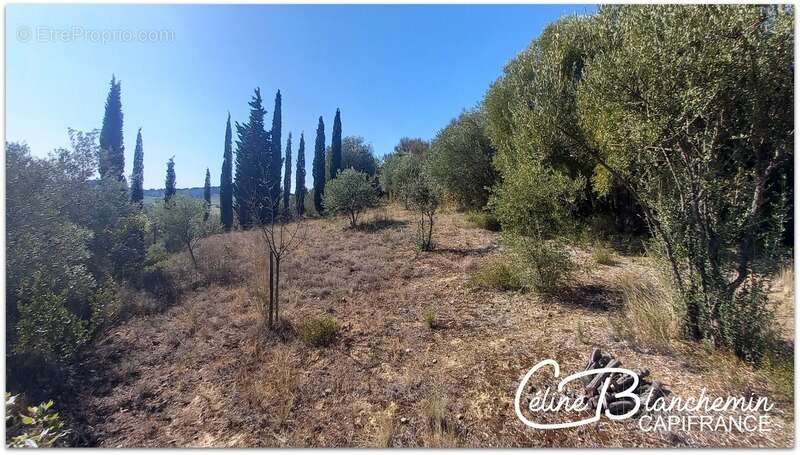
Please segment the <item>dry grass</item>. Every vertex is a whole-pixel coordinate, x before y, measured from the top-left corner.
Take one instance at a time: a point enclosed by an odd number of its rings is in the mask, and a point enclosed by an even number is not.
[[[614,265],[616,261],[615,262],[614,255],[614,251],[606,245],[602,244],[596,244],[593,248],[592,253],[592,257],[595,263],[601,265]]]
[[[624,272],[618,278],[618,288],[622,294],[624,305],[623,314],[615,323],[616,330],[624,337],[635,343],[658,350],[669,351],[671,342],[677,338],[680,320],[675,310],[676,306],[672,295],[666,285],[660,280],[652,276],[647,276],[633,272]]]
[[[442,213],[437,220],[438,251],[419,253],[414,246],[414,215],[392,206],[385,213],[370,214],[374,220],[390,219],[377,230],[345,230],[346,221],[311,219],[307,241],[282,264],[281,315],[297,328],[308,318],[322,314],[341,323],[337,341],[323,349],[307,345],[298,335],[273,336],[266,333],[254,294],[266,282],[264,245],[256,232],[235,232],[206,239],[208,251],[231,251],[224,264],[213,268],[229,272],[208,275],[169,270],[187,281],[178,283],[185,291],[180,303],[157,313],[138,315],[102,335],[86,364],[107,366],[88,370],[83,392],[72,405],[85,417],[91,444],[107,447],[421,447],[559,447],[790,446],[793,442],[791,402],[780,402],[772,416],[778,428],[767,436],[717,432],[665,434],[637,432],[636,422],[610,422],[578,429],[535,431],[518,422],[512,410],[513,393],[522,374],[544,358],[558,359],[565,373],[582,369],[591,345],[601,346],[632,368],[647,367],[676,394],[694,397],[704,385],[718,395],[740,390],[772,394],[776,389],[764,374],[745,364],[719,362],[696,346],[674,341],[671,354],[636,349],[628,342],[618,341],[609,323],[618,313],[617,276],[628,270],[647,276],[650,265],[625,255],[614,266],[598,267],[572,277],[567,290],[552,294],[506,292],[470,285],[476,269],[501,257],[497,233],[466,228],[462,213]],[[437,330],[430,330],[420,318],[427,308],[436,308]],[[591,251],[570,251],[576,262],[590,262]],[[531,385],[543,388],[545,379]]]

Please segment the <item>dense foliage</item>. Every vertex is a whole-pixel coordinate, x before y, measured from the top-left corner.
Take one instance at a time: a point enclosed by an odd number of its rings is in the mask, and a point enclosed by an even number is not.
[[[137,134],[134,156],[133,167],[130,184],[131,201],[137,203],[142,203],[143,197],[143,181],[144,177],[143,164],[143,144],[141,131],[141,127]]]
[[[442,186],[445,191],[452,195],[461,209],[481,209],[487,204],[490,189],[494,183],[496,175],[491,161],[495,152],[485,131],[485,121],[483,112],[478,109],[464,112],[438,133],[431,146],[428,163],[432,177]]]
[[[232,133],[230,119],[230,114],[228,114],[225,135],[223,160],[220,183],[220,210],[221,222],[226,232],[233,228],[234,217],[233,219],[233,182],[232,165],[233,161],[232,142]]]
[[[377,195],[370,182],[367,174],[350,169],[345,169],[338,176],[327,183],[323,202],[326,213],[335,214],[344,214],[348,216],[352,228],[357,226],[359,216],[368,208],[374,206],[377,201]]]
[[[312,166],[313,187],[314,191],[313,197],[314,205],[316,212],[321,214],[323,210],[322,201],[323,194],[325,190],[326,177],[325,166],[325,143],[324,122],[320,115],[316,135],[314,155]]]
[[[334,179],[342,168],[342,130],[340,110],[337,107],[332,129],[332,139],[330,153],[329,180]]]
[[[357,171],[365,173],[373,177],[377,171],[377,162],[372,145],[367,143],[362,136],[347,136],[342,141],[342,158],[341,163],[342,169],[346,169],[351,168]]]
[[[618,218],[633,212],[644,220],[669,266],[686,312],[685,331],[693,339],[707,338],[734,348],[743,358],[756,359],[760,356],[769,327],[760,258],[774,257],[790,207],[785,195],[789,186],[786,162],[792,159],[793,127],[793,12],[790,6],[638,6],[604,7],[595,16],[565,18],[547,28],[537,40],[506,67],[504,76],[492,86],[485,101],[488,133],[498,153],[494,162],[501,177],[492,201],[503,227],[529,235],[553,230],[552,213],[562,219],[606,212]]]
[[[284,173],[283,180],[283,209],[287,215],[291,213],[290,205],[291,187],[292,156],[291,143],[292,135],[290,131],[287,141],[285,153]]]
[[[302,132],[301,134],[296,167],[295,188],[296,210],[298,216],[303,216],[305,212],[305,198],[306,194],[305,179],[306,175],[305,166],[305,146],[304,135]]]
[[[99,158],[99,173],[102,178],[112,177],[119,181],[124,181],[124,161],[123,124],[123,117],[121,101],[121,82],[112,76],[111,85],[105,105],[105,111],[99,141],[101,154]]]

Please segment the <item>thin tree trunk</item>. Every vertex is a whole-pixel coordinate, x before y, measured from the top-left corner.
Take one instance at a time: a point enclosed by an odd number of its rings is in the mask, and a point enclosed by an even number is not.
[[[275,261],[275,295],[275,319],[276,323],[280,324],[279,315],[279,299],[280,277],[280,258],[276,256]]]
[[[269,268],[268,272],[269,290],[269,296],[268,313],[269,311],[268,320],[268,326],[271,330],[273,326],[273,258],[271,248],[269,254]]]
[[[191,242],[187,242],[187,246],[194,266],[195,271],[196,269],[197,271],[198,267],[197,263],[191,244]]]

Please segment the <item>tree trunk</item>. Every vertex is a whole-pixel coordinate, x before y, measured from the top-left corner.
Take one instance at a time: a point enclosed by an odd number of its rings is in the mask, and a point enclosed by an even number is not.
[[[193,263],[194,269],[197,270],[198,268],[197,262],[191,245],[191,242],[187,242],[187,246]]]
[[[271,331],[273,324],[273,257],[271,249],[269,253],[268,279],[269,285],[268,322],[268,326]]]
[[[275,303],[274,307],[275,313],[275,319],[276,323],[280,324],[279,317],[279,299],[280,277],[280,258],[276,256],[275,259]]]

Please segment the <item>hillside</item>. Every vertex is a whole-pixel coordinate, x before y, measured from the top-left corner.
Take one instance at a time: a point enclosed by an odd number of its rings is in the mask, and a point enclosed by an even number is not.
[[[78,400],[88,443],[104,447],[540,447],[792,446],[793,438],[792,398],[763,373],[729,356],[677,341],[665,353],[625,341],[615,328],[621,312],[618,278],[625,271],[646,274],[650,266],[644,257],[616,254],[612,265],[597,265],[586,250],[576,249],[570,253],[583,266],[568,289],[552,295],[481,289],[471,285],[474,273],[501,253],[497,233],[471,227],[459,213],[439,215],[436,230],[437,249],[426,254],[413,248],[414,214],[395,208],[374,210],[361,230],[346,229],[343,220],[310,220],[304,244],[285,261],[281,311],[289,326],[277,335],[266,335],[257,305],[258,286],[262,285],[265,261],[264,246],[259,232],[238,232],[205,239],[200,248],[202,271],[194,274],[186,256],[172,257],[169,268],[185,290],[178,304],[167,307],[142,295],[126,296],[133,317],[104,334],[87,365],[103,365],[91,373]],[[537,431],[523,425],[514,415],[512,400],[521,376],[540,359],[557,358],[566,372],[581,369],[593,345],[612,353],[630,368],[646,367],[676,394],[690,397],[706,386],[710,394],[765,394],[776,400],[772,433],[676,432],[637,432],[635,421],[609,422],[572,429]],[[309,317],[328,315],[342,323],[339,337],[328,347],[312,347],[302,341],[296,330]],[[433,328],[425,321],[433,314]]]

